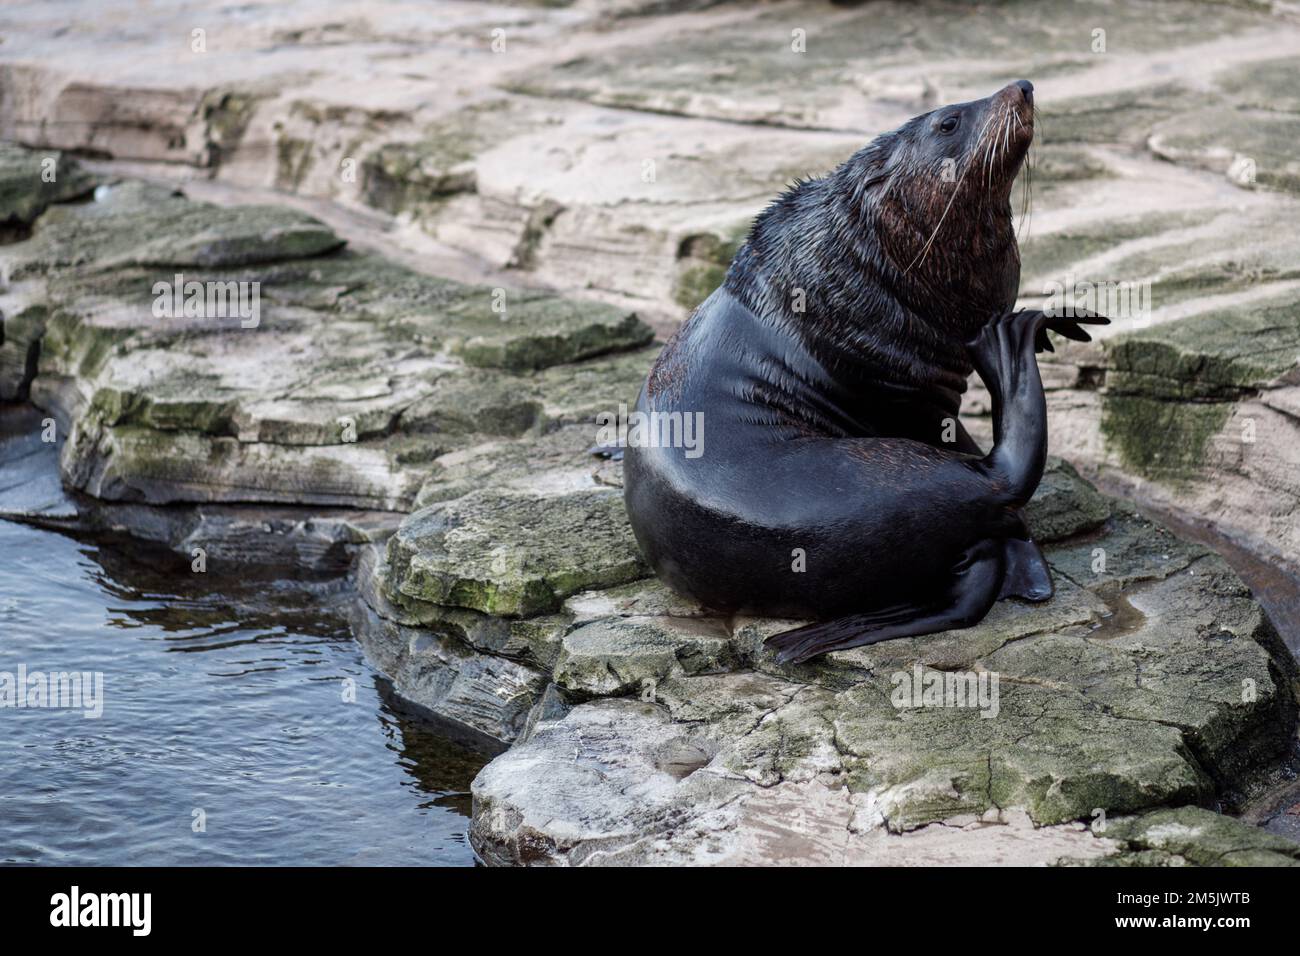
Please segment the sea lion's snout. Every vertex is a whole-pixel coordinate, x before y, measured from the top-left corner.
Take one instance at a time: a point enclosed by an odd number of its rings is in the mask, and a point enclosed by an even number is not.
[[[1022,117],[1032,118],[1034,103],[1034,85],[1028,80],[1021,79],[1007,85],[989,98],[990,109],[994,111],[1003,110],[1017,113]]]
[[[1034,87],[1030,81],[1022,79],[1009,84],[984,101],[986,118],[972,152],[973,156],[983,161],[989,175],[990,187],[997,173],[1009,189],[1010,181],[1016,175],[1032,140],[1034,131]]]

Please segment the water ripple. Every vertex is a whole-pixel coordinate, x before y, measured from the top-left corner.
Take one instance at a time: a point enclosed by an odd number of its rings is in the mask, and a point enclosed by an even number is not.
[[[385,682],[370,668],[330,602],[338,589],[308,582],[223,579],[212,573],[194,575],[183,558],[118,543],[77,541],[54,533],[0,521],[0,671],[102,672],[104,714],[89,719],[79,710],[0,708],[0,862],[175,865],[232,863],[394,865],[473,863],[465,835],[469,782],[485,760],[400,709]],[[344,702],[344,679],[355,682],[356,703]]]

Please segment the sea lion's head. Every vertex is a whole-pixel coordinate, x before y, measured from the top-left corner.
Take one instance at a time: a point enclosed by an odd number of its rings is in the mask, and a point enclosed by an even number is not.
[[[1010,201],[1013,185],[1028,153],[1034,130],[1033,85],[1020,79],[986,98],[937,108],[877,137],[829,175],[796,184],[759,216],[727,276],[726,287],[758,314],[781,318],[833,364],[853,366],[862,355],[878,369],[884,362],[901,377],[925,380],[940,374],[954,382],[969,371],[963,345],[992,316],[1012,308],[1018,293],[1020,265]],[[790,302],[803,302],[804,309],[791,309]]]
[[[889,262],[903,273],[905,289],[921,298],[921,309],[964,306],[991,313],[1006,310],[1014,303],[1019,279],[1019,256],[1012,225],[1010,193],[1026,157],[1034,134],[1033,85],[1022,79],[983,99],[946,106],[915,118],[860,152],[851,163],[861,163],[864,190],[863,201],[872,217],[877,240]]]

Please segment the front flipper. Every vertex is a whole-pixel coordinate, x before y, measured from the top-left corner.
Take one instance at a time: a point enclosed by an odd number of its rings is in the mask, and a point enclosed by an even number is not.
[[[1091,341],[1091,337],[1082,325],[1105,325],[1110,323],[1110,318],[1081,309],[1072,309],[1070,315],[1046,315],[1045,323],[1035,334],[1035,352],[1055,352],[1047,333],[1050,330],[1074,341],[1085,342]]]
[[[878,611],[851,615],[831,621],[805,626],[768,637],[765,644],[775,650],[778,663],[801,662],[819,654],[900,638],[920,636],[941,631],[971,626],[983,618],[999,595],[1004,577],[1004,550],[1002,541],[987,539],[970,548],[954,568],[946,593],[932,605],[897,605]]]

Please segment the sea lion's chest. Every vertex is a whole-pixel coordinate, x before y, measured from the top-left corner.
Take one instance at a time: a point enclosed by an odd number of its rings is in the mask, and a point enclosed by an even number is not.
[[[930,337],[925,343],[894,341],[882,333],[856,347],[852,358],[836,362],[836,351],[818,353],[818,343],[790,324],[758,316],[723,287],[698,308],[666,346],[649,376],[645,397],[650,407],[663,411],[702,412],[728,432],[749,434],[754,428],[768,440],[805,436],[835,437],[896,436],[929,440],[943,418],[957,415],[969,368],[961,348]]]

